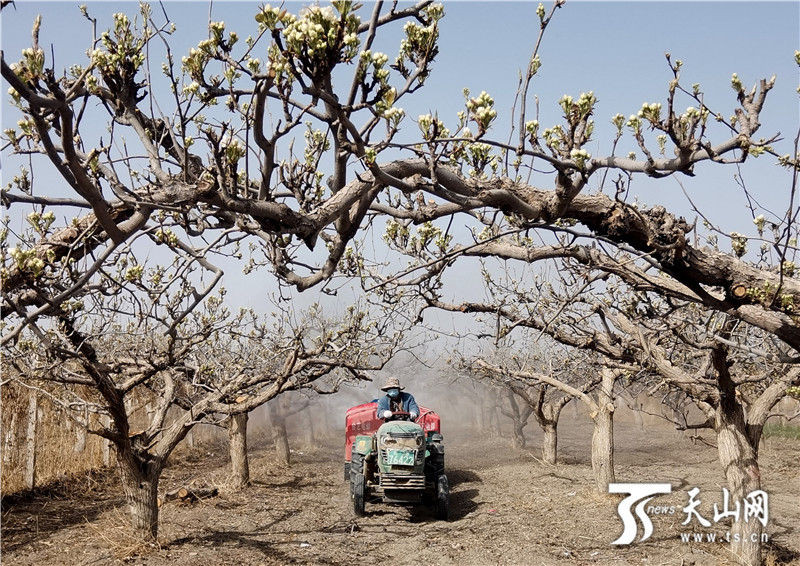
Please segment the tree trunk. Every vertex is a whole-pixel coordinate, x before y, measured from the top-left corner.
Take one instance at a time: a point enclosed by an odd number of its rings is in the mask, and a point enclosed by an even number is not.
[[[102,462],[104,467],[108,467],[110,465],[111,461],[110,455],[111,451],[111,442],[106,439],[102,439]],[[102,423],[105,428],[110,428],[110,419],[107,415],[103,415],[101,418]]]
[[[499,415],[497,410],[500,400],[497,391],[493,388],[489,388],[481,399],[482,412],[484,413],[483,430],[485,435],[492,439],[499,438],[502,436]]]
[[[118,447],[118,463],[120,467],[123,489],[129,508],[134,536],[142,542],[157,542],[159,513],[158,500],[158,486],[163,463],[160,459],[151,459],[147,461],[142,461],[131,451],[124,452]]]
[[[524,428],[527,424],[532,409],[526,404],[525,409],[521,411],[515,397],[514,390],[510,388],[505,391],[505,395],[509,406],[508,410],[502,407],[501,412],[512,421],[512,448],[519,449],[526,447],[526,439],[524,433]]]
[[[608,484],[615,482],[614,466],[613,417],[613,408],[608,403],[602,406],[593,417],[594,425],[592,440],[592,467],[597,490],[601,493],[608,493]]]
[[[270,420],[276,452],[276,456],[278,463],[285,465],[290,465],[291,461],[288,435],[284,416],[275,402],[268,404]]]
[[[613,415],[615,408],[612,395],[617,373],[608,369],[602,369],[602,382],[597,394],[597,407],[590,415],[594,422],[594,427],[592,439],[592,465],[596,486],[599,492],[604,494],[608,494],[608,484],[615,482],[614,466]]]
[[[228,425],[229,449],[231,464],[231,488],[237,490],[242,489],[250,483],[248,454],[247,453],[247,432],[248,414],[247,412],[230,415]]]
[[[548,422],[543,425],[542,428],[544,435],[543,437],[542,450],[543,461],[548,464],[556,464],[557,460],[557,446],[558,442],[557,429],[557,422]]]
[[[75,429],[76,440],[73,446],[73,452],[77,454],[84,452],[86,448],[86,428],[81,425],[77,425]]]
[[[719,399],[714,416],[714,427],[717,437],[718,454],[728,486],[731,505],[734,509],[739,501],[739,513],[744,513],[745,500],[752,492],[760,490],[760,472],[758,462],[757,448],[761,429],[749,436],[744,410],[736,395],[736,386],[729,372],[729,365],[726,348],[720,346],[714,349],[711,354],[712,362],[717,373]],[[763,528],[762,523],[753,516],[748,519],[741,515],[733,519],[730,531],[730,551],[743,566],[761,566],[761,536]],[[769,407],[775,404],[771,401]]]
[[[36,460],[36,437],[38,417],[38,401],[35,393],[32,393],[29,398],[29,402],[27,416],[27,422],[25,454],[25,470],[24,481],[26,490],[32,490],[35,486],[36,474],[35,476]]]
[[[740,512],[744,513],[744,498],[754,491],[761,489],[759,464],[756,451],[749,440],[741,406],[734,401],[729,404],[722,403],[717,412],[715,427],[717,436],[718,454],[727,482],[730,493],[731,508],[736,506],[735,502],[740,502]],[[762,523],[753,517],[746,521],[742,515],[738,520],[734,520],[730,532],[730,550],[744,566],[761,566],[761,539],[763,528]]]
[[[288,436],[284,422],[281,421],[280,425],[275,428],[275,441],[276,455],[278,463],[285,465],[291,465],[291,454],[289,445]]]
[[[672,421],[678,423],[685,422],[686,418],[683,412],[676,408],[672,408]],[[676,434],[680,437],[685,439],[687,432],[686,428],[681,428],[676,430]]]
[[[512,444],[513,448],[518,449],[524,448],[526,445],[526,440],[523,429],[526,423],[524,423],[518,419],[513,421],[512,440]]]
[[[473,412],[474,417],[474,421],[477,433],[483,436],[486,436],[486,431],[488,430],[487,421],[487,416],[486,412],[482,398],[479,398],[476,405],[479,409]]]
[[[73,453],[82,453],[86,450],[87,432],[87,428],[89,416],[88,409],[85,405],[84,408],[82,418],[82,422],[77,423],[75,427],[76,440],[73,449]]]
[[[310,407],[308,407],[303,411],[306,422],[306,426],[304,428],[304,440],[307,446],[312,447],[316,445],[315,431],[314,422],[314,418],[315,410]]]
[[[632,404],[631,409],[636,427],[640,430],[644,430],[645,428],[644,420],[643,418],[641,405],[637,405],[634,399],[634,404]]]
[[[551,402],[542,404],[540,414],[540,424],[544,434],[543,441],[543,459],[547,464],[557,464],[557,451],[558,437],[557,428],[561,412],[564,407],[569,401],[569,397],[565,397],[559,400],[552,400]]]
[[[17,413],[13,413],[12,415],[10,424],[4,432],[4,438],[2,456],[2,462],[4,466],[10,465],[12,452],[15,452],[17,445],[16,441],[17,433],[16,426],[17,428]]]

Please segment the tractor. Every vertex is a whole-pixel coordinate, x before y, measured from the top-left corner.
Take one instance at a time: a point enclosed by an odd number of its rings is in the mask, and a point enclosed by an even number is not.
[[[365,516],[367,502],[377,502],[407,504],[416,504],[428,501],[433,502],[437,519],[448,519],[449,484],[444,469],[444,446],[439,417],[432,411],[421,406],[419,418],[412,422],[409,413],[397,412],[383,422],[376,417],[377,403],[372,402],[349,409],[346,417],[347,430],[345,474],[350,483],[350,492],[355,516]]]

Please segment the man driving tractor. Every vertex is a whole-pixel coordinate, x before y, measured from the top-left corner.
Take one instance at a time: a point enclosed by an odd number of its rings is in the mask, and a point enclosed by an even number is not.
[[[397,412],[403,412],[408,413],[412,421],[416,419],[419,415],[419,408],[412,394],[404,392],[397,377],[389,377],[381,390],[387,393],[378,400],[376,415],[378,419],[389,419]]]
[[[348,409],[346,416],[345,463],[345,478],[349,480],[353,511],[356,517],[364,517],[367,503],[414,504],[433,502],[436,518],[447,521],[449,504],[449,486],[445,471],[445,453],[439,415],[425,407],[419,408],[412,394],[404,392],[397,377],[389,377],[381,390],[387,394],[379,399]]]

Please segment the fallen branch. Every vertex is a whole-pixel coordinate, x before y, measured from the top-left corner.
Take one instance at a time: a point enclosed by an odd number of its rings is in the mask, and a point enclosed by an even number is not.
[[[163,498],[159,497],[158,502],[158,507],[162,506],[164,502],[174,500],[186,503],[192,503],[203,499],[218,496],[218,488],[200,488],[192,489],[185,487],[181,487],[176,489],[166,492]]]

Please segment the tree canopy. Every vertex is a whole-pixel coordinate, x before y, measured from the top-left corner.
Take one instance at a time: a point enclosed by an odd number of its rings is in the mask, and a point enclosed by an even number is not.
[[[772,332],[792,348],[800,342],[795,316],[800,293],[793,269],[796,207],[790,194],[786,213],[756,224],[769,250],[759,263],[744,257],[746,237],[734,235],[732,254],[691,241],[695,225],[658,204],[642,208],[629,198],[628,178],[690,175],[701,162],[740,163],[759,155],[775,155],[783,166],[794,167],[797,159],[774,148],[779,132],[759,132],[759,116],[776,79],[763,79],[750,89],[734,74],[732,103],[722,110],[705,106],[701,86],[681,84],[682,61],[666,57],[672,75],[664,103],[648,103],[628,118],[616,114],[617,140],[608,155],[591,155],[596,98],[593,92],[561,97],[562,121],[549,128],[539,124],[531,90],[542,64],[537,43],[519,84],[518,103],[506,116],[515,125],[508,139],[494,139],[498,113],[491,95],[466,93],[456,124],[436,112],[418,118],[409,144],[398,136],[412,124],[401,105],[425,85],[437,54],[442,6],[426,1],[401,9],[378,2],[369,14],[365,7],[342,1],[327,7],[311,6],[297,12],[266,6],[256,12],[253,33],[244,38],[221,22],[209,21],[208,37],[180,56],[169,48],[174,25],[166,15],[143,4],[138,15],[117,14],[106,30],[85,7],[84,16],[97,31],[86,60],[58,71],[39,44],[40,19],[34,22],[32,45],[11,62],[4,51],[2,72],[21,115],[17,128],[6,129],[7,152],[45,158],[73,191],[69,203],[92,211],[65,228],[51,225],[38,241],[8,249],[4,278],[4,315],[45,301],[30,291],[67,258],[78,260],[131,242],[142,234],[179,252],[182,246],[200,249],[192,238],[221,238],[219,245],[247,236],[260,249],[261,259],[284,281],[302,290],[326,281],[358,251],[358,232],[380,216],[389,242],[403,249],[411,240],[432,266],[463,253],[525,259],[570,255],[594,262],[585,246],[528,242],[530,232],[553,232],[575,242],[577,224],[583,234],[638,256],[665,275],[656,284],[666,292],[678,292]],[[51,207],[66,203],[34,184],[29,173],[17,176],[2,193],[6,203],[27,202]],[[392,56],[372,49],[380,33],[402,27],[401,38]],[[448,226],[463,215],[484,231],[457,242]],[[536,10],[541,39],[560,2]],[[551,171],[549,187],[527,183],[529,173],[542,167]],[[619,174],[611,192],[594,190],[596,178]],[[638,150],[617,156],[616,142],[630,136]],[[49,309],[76,291],[69,288],[47,299]],[[87,260],[84,277],[99,266]],[[412,224],[419,226],[416,236],[406,237]]]

